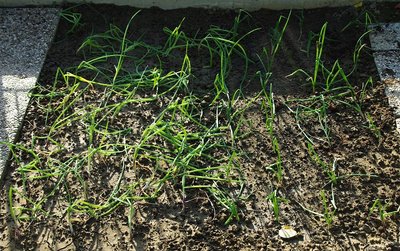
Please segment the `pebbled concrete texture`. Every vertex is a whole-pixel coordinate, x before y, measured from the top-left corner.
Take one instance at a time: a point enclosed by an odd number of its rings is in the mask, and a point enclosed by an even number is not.
[[[55,33],[58,23],[61,9],[57,8],[0,8],[0,141],[13,142],[25,113],[29,100],[29,91],[34,87],[43,64],[49,46]],[[0,144],[0,173],[2,178],[4,174],[4,170],[8,155],[8,148],[5,144]]]
[[[371,46],[374,52],[374,58],[381,80],[386,84],[385,91],[389,101],[389,105],[393,107],[396,118],[397,130],[400,134],[400,23],[390,23],[386,24],[382,24],[372,25],[373,31],[370,35]]]
[[[372,43],[371,46],[374,51],[383,51],[400,50],[400,23],[388,23],[384,24],[379,24],[373,25],[370,27],[374,30],[370,35]]]

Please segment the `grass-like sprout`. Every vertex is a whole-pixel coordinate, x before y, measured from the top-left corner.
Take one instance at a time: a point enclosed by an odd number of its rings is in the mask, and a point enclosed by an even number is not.
[[[224,94],[230,100],[230,92],[229,88],[227,84],[227,80],[231,68],[231,64],[232,56],[236,54],[244,59],[245,65],[243,77],[240,85],[243,83],[247,75],[248,65],[250,61],[244,48],[240,43],[245,37],[254,32],[258,30],[257,28],[253,30],[240,37],[236,38],[237,34],[233,31],[225,30],[215,27],[210,29],[208,34],[201,40],[201,44],[207,47],[209,51],[211,61],[214,56],[213,55],[215,52],[219,57],[219,72],[216,76],[214,82],[216,93],[213,103],[219,99],[221,94]]]
[[[277,161],[272,165],[268,167],[268,170],[272,170],[276,175],[279,182],[283,180],[283,169],[281,151],[279,142],[277,137],[274,131],[274,125],[276,116],[274,96],[272,89],[272,84],[268,82],[271,76],[271,73],[266,73],[264,77],[259,71],[258,73],[260,79],[261,87],[262,89],[260,93],[262,97],[261,102],[261,108],[265,116],[265,125],[270,137],[271,141],[271,146],[274,153],[277,157]]]
[[[287,200],[283,198],[278,195],[278,190],[276,189],[268,195],[267,200],[269,200],[272,205],[273,210],[276,222],[279,222],[280,208],[280,203],[285,202],[287,202]]]
[[[271,32],[271,48],[269,49],[265,47],[263,49],[263,55],[266,59],[266,63],[264,63],[260,56],[258,56],[263,67],[265,72],[271,72],[275,59],[276,56],[280,48],[282,41],[284,35],[291,17],[291,15],[292,11],[290,10],[287,16],[280,16],[277,22]]]
[[[307,142],[307,147],[309,155],[316,165],[320,166],[325,173],[326,173],[329,178],[330,182],[335,185],[337,182],[337,176],[335,172],[335,167],[334,163],[332,166],[334,167],[331,169],[330,169],[329,165],[320,158],[318,154],[315,150],[312,144],[313,143]]]
[[[274,133],[274,129],[273,127],[275,119],[276,114],[275,107],[274,96],[272,88],[272,83],[268,83],[271,76],[271,73],[266,73],[264,79],[260,72],[259,71],[260,80],[262,91],[262,108],[265,112],[265,123],[268,131],[271,137],[272,137]]]
[[[380,128],[375,124],[373,117],[368,113],[365,113],[365,116],[368,123],[368,127],[370,130],[374,135],[380,144],[381,141],[382,135]]]
[[[295,114],[297,125],[299,129],[307,140],[309,142],[313,143],[314,139],[331,144],[331,131],[329,122],[328,109],[329,105],[337,100],[335,96],[324,96],[324,94],[321,94],[317,96],[311,96],[310,98],[289,100],[287,103],[287,106],[292,113]],[[303,128],[303,124],[310,120],[316,121],[320,125],[319,129],[320,128],[323,133],[324,137],[320,137],[309,133]],[[288,105],[292,102],[297,102],[297,108],[292,108]]]
[[[358,18],[355,19],[351,21],[343,28],[342,28],[341,32],[343,32],[354,26],[362,26],[364,30],[364,32],[367,32],[370,28],[368,27],[372,24],[377,23],[376,19],[372,13],[366,10],[364,10],[359,14]]]
[[[325,23],[322,27],[319,33],[317,42],[316,43],[316,49],[314,64],[314,69],[312,73],[309,73],[302,69],[298,69],[289,75],[287,76],[292,76],[297,74],[300,73],[304,74],[311,83],[312,91],[315,92],[318,84],[318,79],[319,73],[323,65],[322,57],[325,41],[325,36],[328,23]]]
[[[336,209],[333,210],[329,207],[328,200],[327,198],[324,190],[321,190],[320,195],[322,200],[323,206],[324,211],[323,216],[329,228],[332,224],[334,219],[335,212],[336,214]]]
[[[376,211],[378,211],[378,214],[381,221],[385,221],[386,219],[386,218],[400,214],[400,206],[396,209],[392,211],[388,211],[387,208],[389,207],[389,203],[382,203],[380,199],[376,199],[371,207],[369,211],[368,218]]]
[[[66,32],[68,33],[72,33],[74,32],[82,25],[81,20],[82,16],[81,13],[79,13],[72,11],[73,10],[71,9],[75,7],[71,7],[71,8],[69,8],[62,10],[60,14],[61,18],[65,19],[66,21],[72,25],[72,27]]]

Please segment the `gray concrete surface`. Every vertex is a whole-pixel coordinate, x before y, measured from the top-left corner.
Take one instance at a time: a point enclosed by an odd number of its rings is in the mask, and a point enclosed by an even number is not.
[[[46,55],[49,46],[55,33],[56,28],[58,24],[60,9],[54,8],[0,8],[0,141],[13,142],[21,121],[24,115],[29,99],[28,93],[34,86],[38,77]],[[0,173],[2,178],[8,154],[8,148],[4,145],[0,143]]]
[[[390,106],[394,107],[394,111],[396,118],[397,130],[400,134],[400,23],[392,23],[388,24],[381,24],[371,26],[375,30],[370,33],[371,46],[374,52],[374,59],[381,79],[386,85],[385,91],[389,101]]]

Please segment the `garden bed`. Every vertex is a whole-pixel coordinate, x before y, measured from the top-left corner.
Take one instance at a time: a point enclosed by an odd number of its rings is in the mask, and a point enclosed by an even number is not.
[[[189,9],[166,11],[155,9],[138,10],[128,7],[82,5],[64,10],[62,19],[26,114],[19,141],[9,145],[12,151],[10,171],[1,192],[1,247],[16,250],[248,250],[284,249],[323,250],[354,249],[389,250],[399,248],[399,208],[400,137],[396,131],[394,114],[388,107],[383,84],[379,82],[368,44],[368,25],[378,19],[377,10],[384,12],[383,17],[392,20],[398,15],[392,5],[380,5],[373,10],[366,7],[274,12],[265,10],[255,12]],[[298,232],[289,238],[278,236],[281,229]]]

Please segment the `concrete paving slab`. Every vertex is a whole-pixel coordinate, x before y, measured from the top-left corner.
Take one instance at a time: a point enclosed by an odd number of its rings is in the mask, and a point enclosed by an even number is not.
[[[400,134],[400,23],[393,23],[389,24],[379,24],[371,26],[374,30],[374,31],[370,33],[371,48],[375,51],[373,54],[380,78],[386,86],[385,91],[389,101],[389,105],[394,108],[396,118],[397,130]]]
[[[389,23],[385,24],[380,24],[372,25],[371,28],[373,28],[373,32],[370,33],[370,37],[373,42],[371,45],[373,50],[377,51],[400,50],[400,23]]]
[[[394,112],[396,117],[400,118],[400,80],[398,79],[388,79],[384,81],[384,82],[386,86],[385,92],[388,97],[389,103],[389,105],[395,108]]]
[[[0,8],[0,141],[13,142],[25,113],[29,100],[28,92],[34,87],[41,69],[49,46],[55,33],[58,23],[61,9],[57,8]],[[4,145],[0,144],[0,173],[2,178],[4,174],[4,169],[8,155],[8,148]]]
[[[400,79],[400,50],[396,51],[381,51],[373,53],[374,58],[381,80],[390,79]]]

